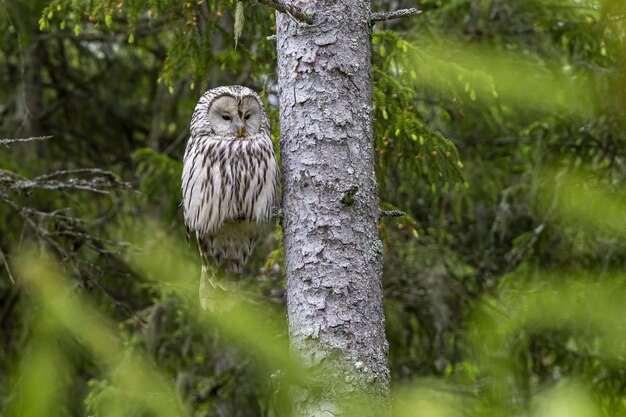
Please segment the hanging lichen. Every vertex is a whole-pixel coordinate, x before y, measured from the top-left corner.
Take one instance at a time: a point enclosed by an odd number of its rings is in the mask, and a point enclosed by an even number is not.
[[[235,48],[237,47],[238,41],[242,33],[245,20],[244,9],[244,5],[242,1],[237,1],[236,4],[234,24],[234,32]]]

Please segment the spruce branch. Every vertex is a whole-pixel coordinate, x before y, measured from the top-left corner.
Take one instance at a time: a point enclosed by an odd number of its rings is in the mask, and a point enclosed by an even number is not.
[[[313,13],[306,11],[294,6],[289,0],[256,0],[257,2],[265,5],[275,9],[276,11],[290,15],[293,18],[303,23],[309,24],[313,24]]]
[[[373,13],[370,20],[372,24],[373,24],[379,21],[382,21],[407,17],[414,16],[421,14],[424,11],[414,8],[410,8],[408,9],[403,9],[391,12],[383,12]]]
[[[380,218],[387,217],[401,217],[406,215],[406,213],[399,210],[384,210],[383,212],[382,210],[379,216]]]

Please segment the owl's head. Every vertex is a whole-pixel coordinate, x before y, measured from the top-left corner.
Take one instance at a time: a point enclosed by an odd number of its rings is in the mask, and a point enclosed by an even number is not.
[[[243,138],[256,134],[265,129],[269,135],[269,120],[259,96],[249,88],[241,86],[225,86],[208,90],[200,99],[194,111],[191,123],[191,130],[192,136],[203,135],[219,136],[232,139]]]

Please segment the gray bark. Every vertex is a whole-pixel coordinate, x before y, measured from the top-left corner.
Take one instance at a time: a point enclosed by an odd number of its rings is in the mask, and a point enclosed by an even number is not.
[[[312,386],[293,388],[294,416],[331,416],[335,415],[386,416],[389,411],[389,378],[382,298],[382,247],[377,226],[380,213],[374,165],[374,149],[372,119],[371,51],[370,2],[365,0],[321,1],[293,1],[295,6],[306,5],[306,13],[313,16],[314,24],[306,25],[285,14],[277,13],[277,36],[283,188],[283,229],[286,263],[288,316],[291,348],[313,372]]]

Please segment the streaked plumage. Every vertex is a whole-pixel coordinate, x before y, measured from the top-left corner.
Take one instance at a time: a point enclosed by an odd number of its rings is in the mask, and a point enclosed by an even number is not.
[[[273,207],[278,204],[278,169],[271,139],[269,120],[259,96],[253,90],[240,86],[226,86],[209,90],[200,99],[193,113],[190,129],[191,135],[184,154],[182,179],[183,211],[187,229],[196,233],[203,262],[202,286],[206,279],[214,287],[220,285],[211,267],[211,259],[220,267],[238,274],[247,261],[258,237],[261,224],[271,219]]]

